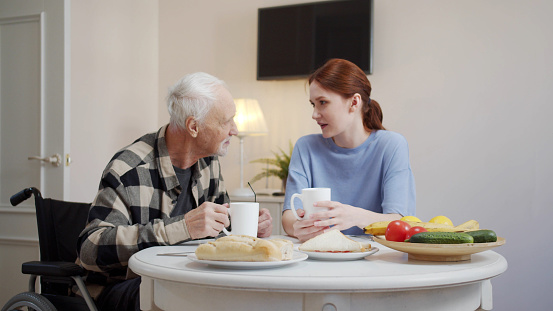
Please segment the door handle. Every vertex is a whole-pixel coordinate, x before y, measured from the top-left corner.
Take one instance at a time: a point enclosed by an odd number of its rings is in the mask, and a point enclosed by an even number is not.
[[[38,160],[42,162],[49,163],[56,167],[61,165],[62,163],[62,156],[58,154],[54,154],[53,156],[47,157],[42,158],[38,156],[34,156],[28,157],[28,160]]]

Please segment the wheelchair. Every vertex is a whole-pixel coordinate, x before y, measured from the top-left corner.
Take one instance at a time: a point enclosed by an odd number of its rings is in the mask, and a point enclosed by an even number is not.
[[[51,311],[74,310],[83,310],[98,311],[95,303],[88,291],[82,278],[87,271],[75,263],[77,256],[77,238],[86,225],[90,204],[73,202],[60,201],[42,197],[38,189],[32,187],[24,189],[11,197],[10,202],[14,207],[34,195],[39,239],[40,261],[30,261],[22,264],[22,273],[30,275],[29,284],[29,290],[18,294],[13,297],[2,307],[1,311],[22,310]],[[76,284],[82,296],[74,294],[72,289]],[[40,288],[40,294],[35,289],[35,284],[39,276]]]

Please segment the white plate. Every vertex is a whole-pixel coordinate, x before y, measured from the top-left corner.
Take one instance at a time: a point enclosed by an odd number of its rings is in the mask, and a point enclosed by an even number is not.
[[[233,261],[223,261],[201,260],[197,258],[195,254],[192,254],[187,256],[191,261],[205,264],[221,268],[240,269],[260,269],[277,267],[289,265],[298,262],[308,259],[308,255],[303,253],[294,251],[293,254],[293,258],[290,260],[281,261],[261,262],[255,262]]]
[[[308,255],[310,259],[324,260],[333,261],[341,261],[356,260],[364,258],[375,253],[379,250],[377,247],[372,247],[371,250],[364,252],[339,253],[321,252],[314,252],[300,251]]]

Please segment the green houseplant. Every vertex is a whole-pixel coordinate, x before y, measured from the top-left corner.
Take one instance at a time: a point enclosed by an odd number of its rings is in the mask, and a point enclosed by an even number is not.
[[[263,158],[250,161],[250,163],[259,163],[268,164],[274,167],[267,167],[262,169],[263,171],[254,176],[251,180],[252,183],[266,177],[277,177],[281,180],[282,184],[282,191],[285,191],[286,182],[288,175],[288,169],[292,152],[293,150],[293,145],[291,141],[289,141],[289,152],[287,153],[280,148],[279,147],[280,152],[273,152],[275,158]]]

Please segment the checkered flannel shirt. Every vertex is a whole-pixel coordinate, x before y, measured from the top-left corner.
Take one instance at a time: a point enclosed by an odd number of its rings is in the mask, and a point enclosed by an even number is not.
[[[89,212],[88,222],[79,239],[79,262],[86,270],[100,272],[108,280],[113,279],[124,279],[133,275],[127,275],[127,266],[129,258],[136,252],[152,246],[177,244],[191,239],[183,215],[170,217],[178,196],[183,190],[174,171],[168,152],[165,139],[166,124],[156,133],[147,134],[115,154],[103,173],[98,192]],[[191,183],[193,197],[197,207],[207,201],[221,204],[229,202],[220,168],[220,164],[216,156],[201,158],[192,168]]]

